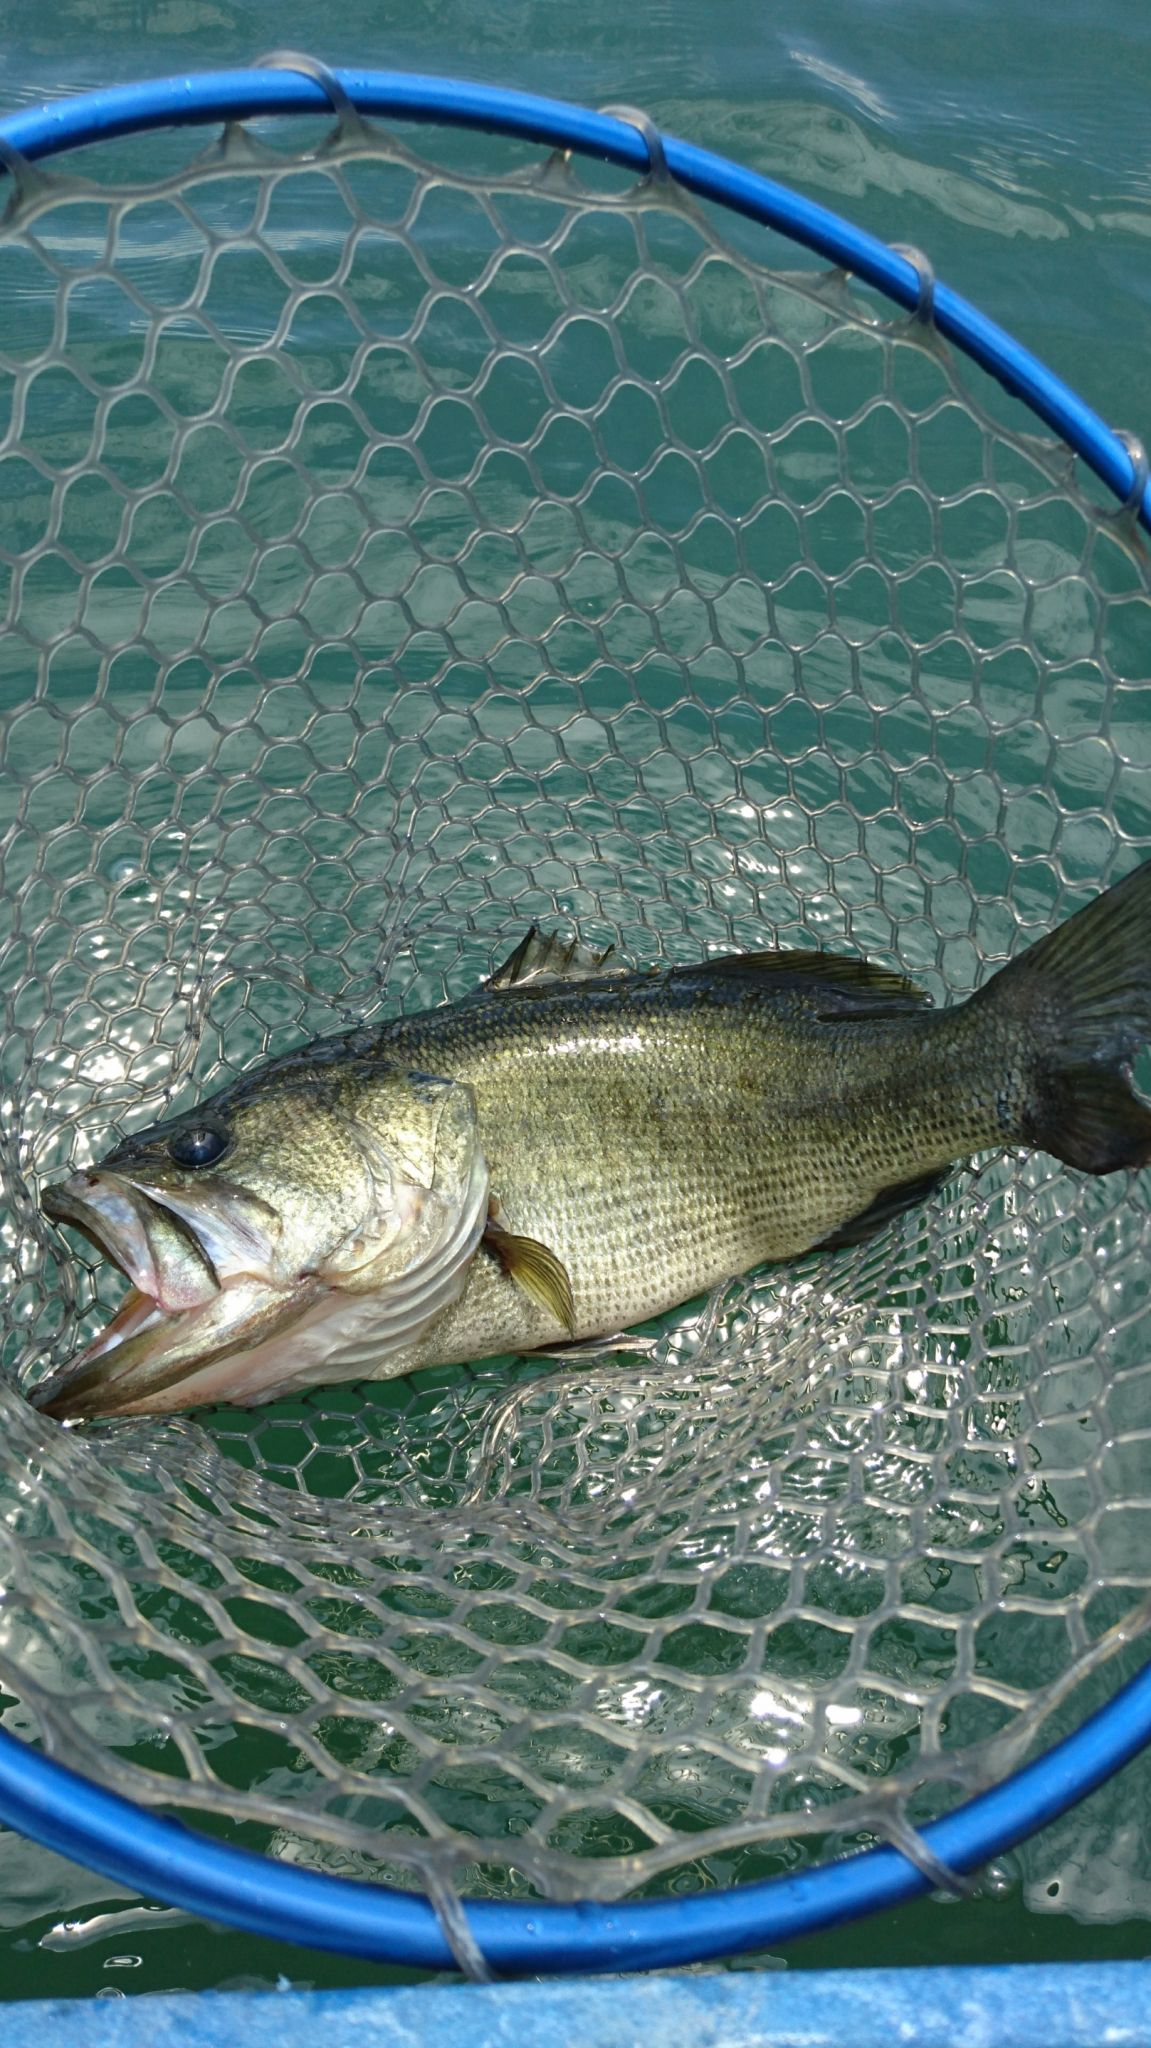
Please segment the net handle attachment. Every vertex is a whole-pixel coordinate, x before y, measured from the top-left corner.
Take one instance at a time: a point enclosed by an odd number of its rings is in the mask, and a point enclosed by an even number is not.
[[[623,121],[635,128],[644,142],[648,155],[648,165],[644,180],[656,188],[669,188],[674,182],[669,166],[662,136],[650,116],[643,110],[626,103],[614,103],[598,109],[601,114]]]
[[[326,96],[334,118],[334,127],[327,146],[350,139],[363,141],[370,138],[370,128],[337,74],[322,61],[305,53],[289,49],[276,49],[253,60],[251,69],[284,71],[306,77],[318,86]]]
[[[1132,464],[1132,482],[1126,498],[1120,507],[1105,514],[1132,540],[1145,545],[1140,515],[1151,478],[1151,458],[1143,441],[1139,436],[1123,428],[1114,428],[1115,437],[1125,448]]]
[[[0,224],[9,225],[29,201],[40,196],[56,182],[53,177],[36,166],[0,133],[0,172],[6,173],[9,182],[4,194],[4,203],[0,211]]]
[[[665,198],[673,191],[686,203],[687,195],[677,183],[670,169],[662,135],[651,117],[643,110],[626,103],[613,103],[598,109],[599,115],[624,122],[638,133],[647,151],[647,167],[640,173],[639,185],[657,191]],[[568,148],[559,148],[552,151],[544,166],[543,173],[544,180],[558,172],[566,174],[570,168],[573,152]]]
[[[892,243],[890,247],[894,253],[903,257],[915,271],[918,285],[918,294],[915,306],[910,315],[911,321],[916,325],[935,331],[935,309],[936,275],[935,269],[929,257],[915,245]]]

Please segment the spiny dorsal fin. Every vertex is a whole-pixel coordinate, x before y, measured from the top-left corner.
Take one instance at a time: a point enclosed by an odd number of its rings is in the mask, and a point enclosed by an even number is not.
[[[669,971],[677,981],[705,980],[709,978],[767,980],[782,992],[787,986],[818,998],[821,1016],[902,1014],[931,1004],[931,997],[908,977],[864,959],[817,950],[795,949],[776,951],[750,952],[711,959],[686,968],[677,966]]]
[[[554,933],[545,933],[533,925],[511,954],[482,986],[489,990],[505,989],[529,983],[575,981],[627,973],[627,968],[619,963],[608,964],[615,948],[596,950],[575,939],[567,940]]]
[[[528,1296],[548,1311],[574,1336],[575,1330],[575,1305],[570,1279],[565,1266],[550,1248],[530,1237],[506,1231],[490,1217],[482,1240],[499,1259],[505,1271]]]

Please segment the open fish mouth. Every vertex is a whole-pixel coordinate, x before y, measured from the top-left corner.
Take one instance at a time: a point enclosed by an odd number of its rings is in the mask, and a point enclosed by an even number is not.
[[[118,1411],[130,1396],[130,1387],[164,1335],[179,1329],[188,1333],[221,1298],[221,1284],[209,1253],[188,1220],[152,1193],[112,1172],[104,1170],[78,1174],[45,1190],[40,1205],[49,1218],[78,1230],[130,1281],[128,1294],[110,1320],[83,1349],[29,1395],[34,1406],[61,1421]]]
[[[175,1313],[201,1305],[219,1290],[219,1281],[210,1256],[189,1223],[161,1199],[119,1175],[105,1170],[78,1175],[45,1190],[40,1204],[46,1216],[80,1230],[107,1257],[123,1271],[137,1293],[151,1300],[157,1313]]]
[[[34,1407],[60,1421],[161,1413],[225,1401],[248,1406],[337,1377],[372,1377],[381,1359],[401,1350],[460,1294],[487,1220],[489,1197],[487,1160],[472,1138],[471,1096],[455,1090],[437,1154],[439,1185],[391,1182],[387,1215],[367,1240],[354,1220],[332,1259],[310,1265],[278,1263],[281,1216],[249,1188],[221,1179],[194,1193],[102,1167],[45,1190],[41,1206],[50,1218],[78,1229],[126,1274],[130,1291],[115,1315],[87,1346],[29,1394]]]

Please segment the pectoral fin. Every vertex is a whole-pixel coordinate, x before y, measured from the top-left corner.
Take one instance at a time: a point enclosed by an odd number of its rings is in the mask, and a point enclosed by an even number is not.
[[[482,1240],[499,1259],[505,1271],[525,1293],[562,1323],[575,1336],[575,1307],[570,1278],[562,1262],[550,1248],[532,1238],[507,1231],[490,1219]]]

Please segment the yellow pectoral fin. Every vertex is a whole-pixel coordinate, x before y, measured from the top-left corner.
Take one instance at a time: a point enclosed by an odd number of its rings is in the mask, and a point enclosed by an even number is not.
[[[565,1266],[550,1248],[530,1237],[508,1232],[489,1219],[483,1241],[497,1256],[509,1276],[526,1294],[549,1312],[574,1336],[575,1330],[575,1305],[570,1279]]]

